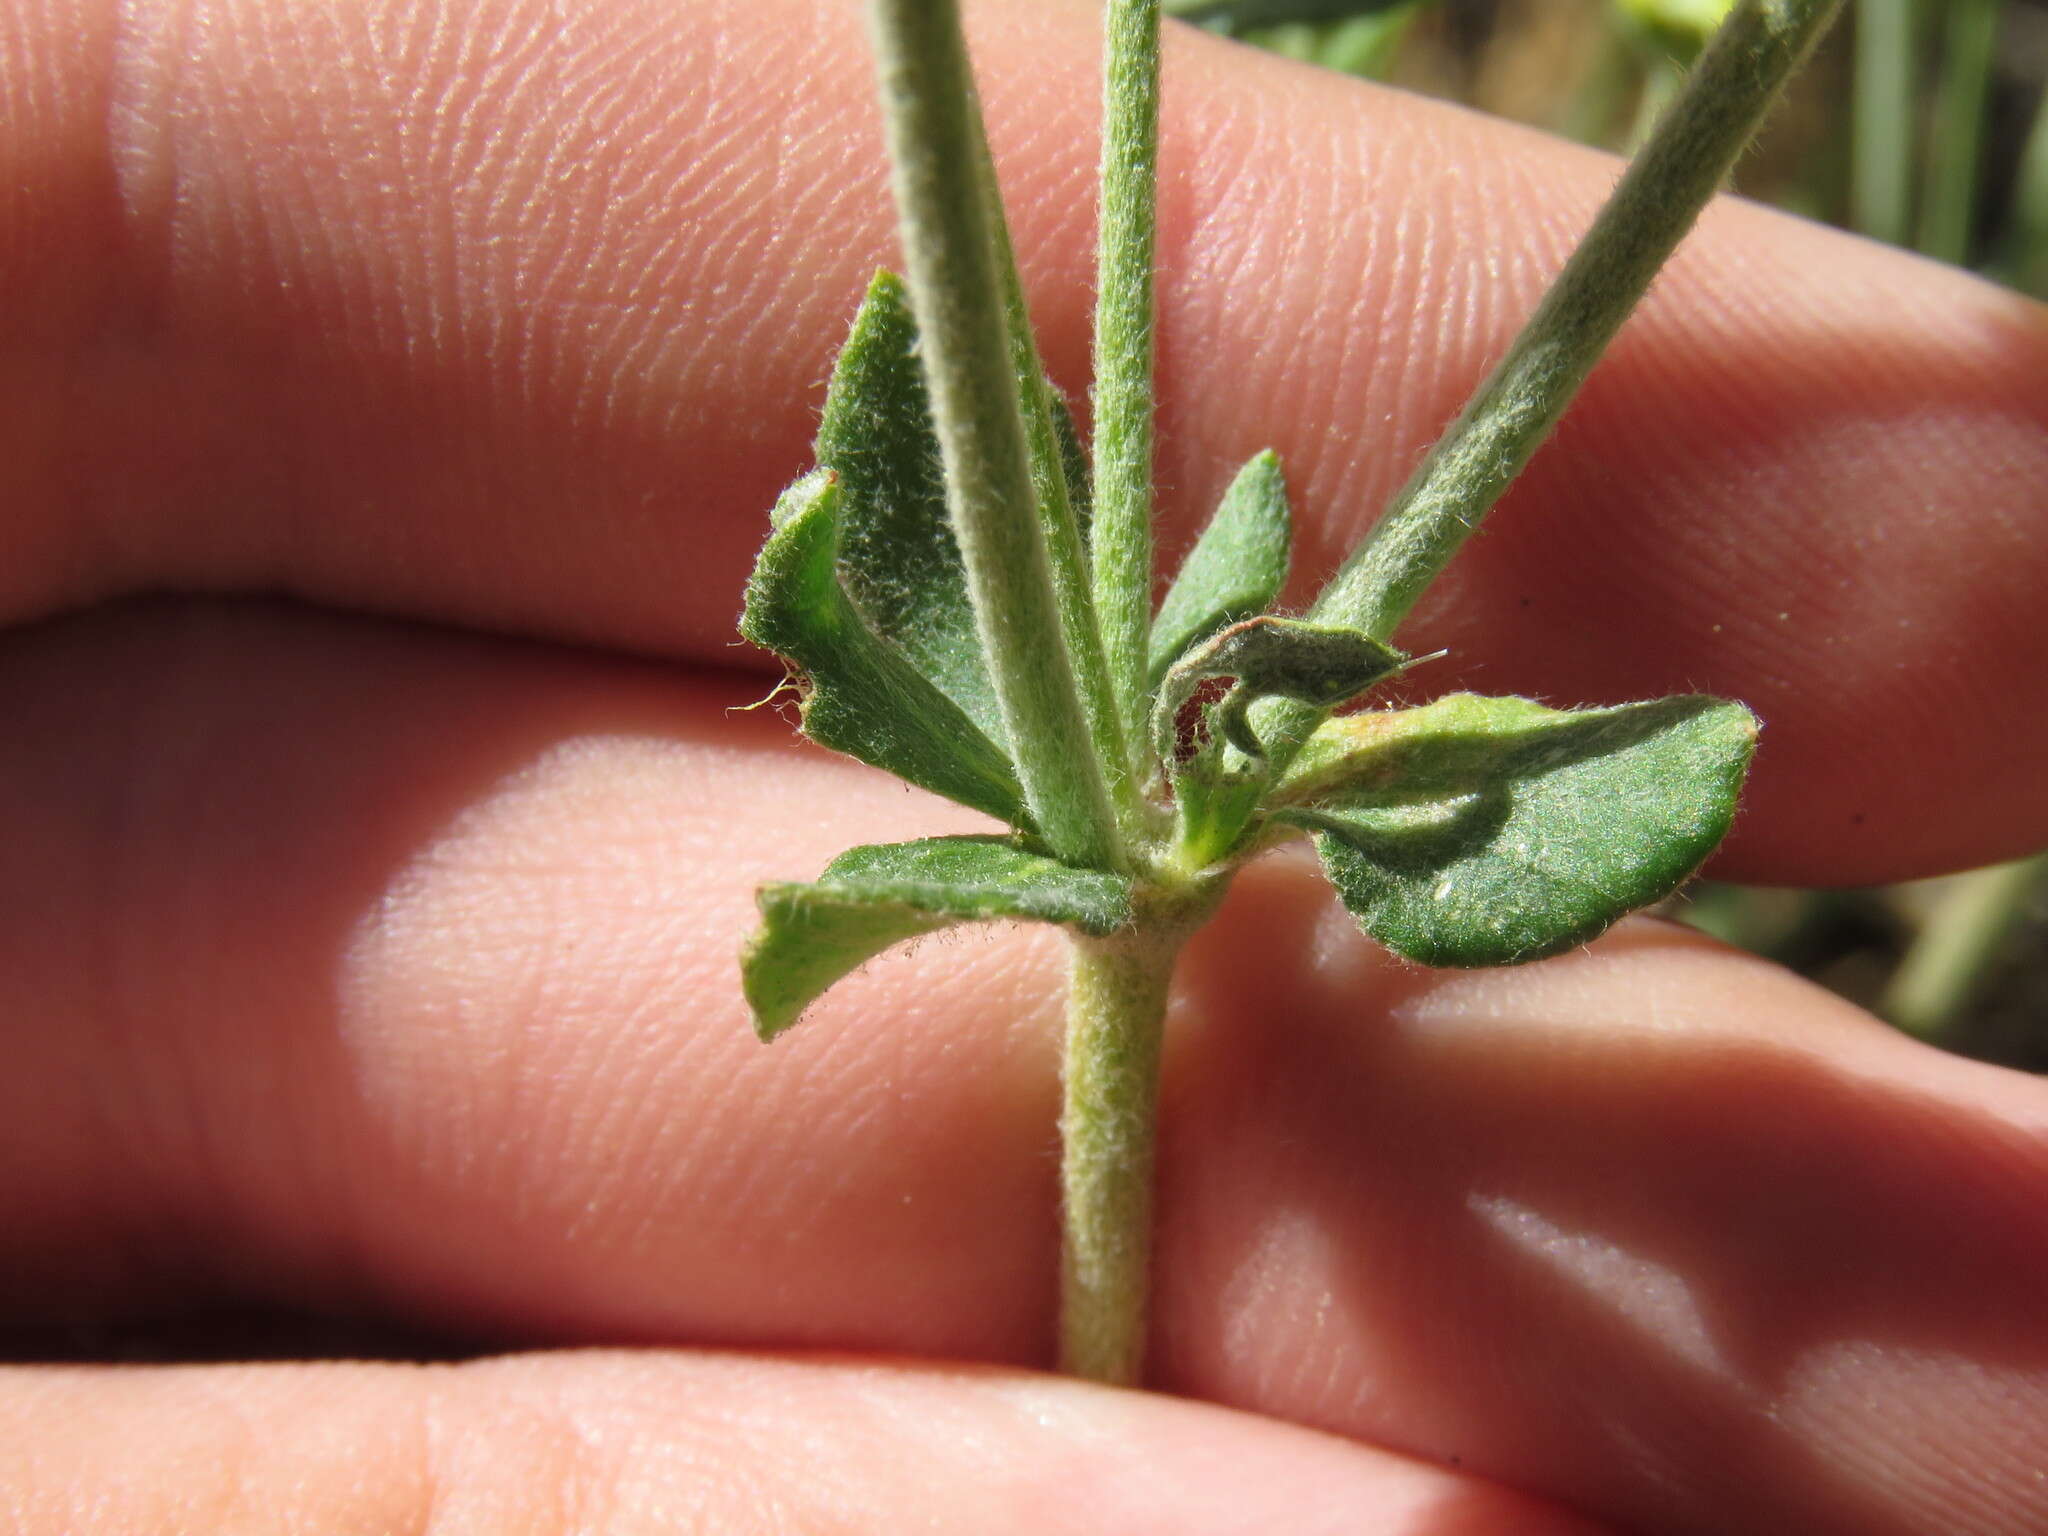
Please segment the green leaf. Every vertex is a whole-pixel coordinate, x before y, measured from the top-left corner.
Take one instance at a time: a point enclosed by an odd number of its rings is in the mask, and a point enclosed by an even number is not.
[[[1227,489],[1213,517],[1184,560],[1155,617],[1151,637],[1149,684],[1155,693],[1170,667],[1190,648],[1228,626],[1263,613],[1275,600],[1287,575],[1292,519],[1278,456],[1269,449],[1250,458]]]
[[[1079,869],[1027,851],[1000,837],[965,836],[851,848],[834,860],[815,883],[764,886],[756,897],[764,920],[742,957],[743,986],[761,1039],[769,1039],[795,1022],[805,1008],[837,980],[894,944],[961,922],[1021,918],[1069,925],[1099,937],[1127,923],[1131,913],[1131,881],[1109,872]]]
[[[854,604],[876,633],[896,646],[997,745],[1008,743],[978,634],[961,556],[948,519],[943,472],[922,368],[917,354],[918,332],[901,279],[886,271],[876,273],[834,367],[815,447],[818,464],[836,474],[842,487],[838,556],[840,575]]]
[[[1204,679],[1234,677],[1239,684],[1211,713],[1212,728],[1251,758],[1264,755],[1245,715],[1253,702],[1274,694],[1325,709],[1346,701],[1402,667],[1409,658],[1388,645],[1354,629],[1264,616],[1235,623],[1183,656],[1169,672],[1158,694],[1153,723],[1155,744],[1163,762],[1172,762],[1179,714]]]
[[[1017,846],[1013,840],[997,836],[970,835],[932,838],[897,844],[865,845],[845,851],[828,866],[819,883],[922,907],[956,920],[1029,919],[1075,926],[1095,936],[1105,935],[1130,920],[1131,879],[1108,871],[1078,868]]]
[[[952,920],[900,904],[840,900],[812,885],[784,884],[764,887],[756,894],[763,921],[741,956],[742,985],[758,1038],[768,1042],[798,1021],[805,1009],[835,983],[877,955],[899,943],[953,925]]]
[[[1014,770],[1005,755],[950,698],[869,627],[840,584],[834,561],[840,493],[830,472],[820,470],[793,484],[772,514],[773,529],[749,580],[740,631],[747,639],[779,654],[800,673],[803,729],[813,740],[1021,828],[1030,826]]]
[[[1367,933],[1406,957],[1434,966],[1488,966],[1533,960],[1587,942],[1624,914],[1667,895],[1701,864],[1727,831],[1754,744],[1755,719],[1739,704],[1692,695],[1598,710],[1555,711],[1523,699],[1460,694],[1414,710],[1351,716],[1328,721],[1312,736],[1273,795],[1274,819],[1309,829],[1340,897]]]
[[[1229,857],[1242,842],[1265,785],[1261,773],[1235,771],[1226,763],[1222,741],[1213,739],[1198,746],[1194,756],[1177,767],[1173,780],[1176,820],[1177,861],[1187,868],[1204,869]]]

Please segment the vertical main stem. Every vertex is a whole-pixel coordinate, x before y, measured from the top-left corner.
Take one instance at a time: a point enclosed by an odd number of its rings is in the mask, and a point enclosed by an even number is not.
[[[1070,1374],[1114,1384],[1136,1384],[1142,1372],[1149,1288],[1156,1105],[1167,993],[1183,932],[1141,925],[1104,938],[1077,936],[1072,940],[1062,1123],[1062,1214],[1063,1230],[1060,1367]]]
[[[1143,693],[1148,672],[1152,563],[1154,279],[1159,98],[1159,0],[1106,0],[1105,81],[1094,358],[1093,588],[1112,686],[1117,695],[1126,737],[1135,747],[1146,739]]]
[[[1027,804],[1047,842],[1061,858],[1094,868],[1126,869],[1129,857],[1090,738],[1065,641],[1038,515],[1017,383],[1010,366],[1008,322],[990,218],[984,147],[956,0],[873,0],[870,10],[907,273],[946,480],[949,516],[961,553],[980,638]]]
[[[1135,842],[1145,831],[1139,780],[1121,717],[1121,704],[1112,686],[1096,614],[1087,555],[1067,484],[1068,471],[1055,422],[1052,389],[1039,354],[997,175],[983,128],[983,164],[998,273],[1003,286],[1012,368],[1019,388],[1033,483],[1062,627],[1082,703],[1119,823],[1127,842]]]

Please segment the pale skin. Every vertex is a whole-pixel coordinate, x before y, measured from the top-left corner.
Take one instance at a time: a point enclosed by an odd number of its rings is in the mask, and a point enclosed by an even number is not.
[[[979,933],[874,965],[771,1049],[747,1032],[734,965],[758,880],[810,877],[841,846],[972,827],[974,818],[798,743],[759,699],[773,674],[730,642],[740,584],[775,490],[803,469],[821,381],[870,268],[893,257],[866,61],[851,0],[359,6],[52,4],[0,12],[1,386],[0,947],[9,1069],[0,1076],[0,1298],[20,1326],[233,1303],[338,1308],[526,1353],[458,1368],[365,1364],[0,1370],[0,1504],[13,1530],[974,1531],[2017,1532],[2047,1524],[2048,1087],[1924,1049],[1767,965],[1649,920],[1526,971],[1433,975],[1381,958],[1298,864],[1256,869],[1188,955],[1166,1072],[1152,1396],[1035,1375],[1051,1355],[1057,946],[1040,933]],[[1767,726],[1726,874],[1855,884],[2013,856],[2046,842],[2048,327],[2038,310],[1958,276],[1757,210],[1712,211],[1549,450],[1403,639],[1453,654],[1427,680],[1577,703],[1703,687],[1746,700]],[[1304,513],[1304,599],[1500,346],[1612,176],[1610,163],[1542,139],[1176,33],[1167,56],[1162,462],[1169,553],[1247,454],[1278,448]],[[994,137],[1055,376],[1082,382],[1094,67],[1088,6],[1019,0],[972,11]]]

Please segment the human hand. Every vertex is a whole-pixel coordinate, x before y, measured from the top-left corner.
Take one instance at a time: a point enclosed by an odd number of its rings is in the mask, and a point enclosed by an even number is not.
[[[969,817],[803,747],[750,702],[771,680],[729,642],[740,582],[775,490],[802,467],[818,386],[871,266],[894,258],[856,8],[709,0],[689,6],[281,7],[249,0],[204,11],[22,10],[5,36],[5,505],[0,971],[13,983],[0,1172],[11,1315],[24,1322],[236,1302],[354,1310],[503,1347],[632,1345],[631,1353],[536,1352],[454,1369],[319,1365],[0,1373],[4,1506],[26,1532],[448,1528],[1393,1530],[1411,1536],[1588,1529],[1673,1531],[2022,1532],[2048,1522],[2040,1287],[2048,1268],[2048,1089],[1928,1052],[1765,965],[1651,921],[1525,971],[1434,975],[1390,963],[1286,860],[1250,872],[1184,968],[1164,1102],[1156,1384],[1212,1408],[1036,1377],[1052,1335],[1056,949],[1028,932],[960,939],[941,993],[917,961],[882,960],[771,1050],[747,1033],[734,968],[758,880],[807,876],[846,843],[967,828]],[[2046,841],[2041,388],[2048,336],[2036,309],[1944,272],[1754,210],[1726,207],[1679,257],[1560,434],[1415,624],[1415,646],[1454,650],[1429,681],[1595,703],[1696,686],[1745,699],[1767,725],[1727,870],[1765,879],[1870,881],[1996,858]],[[1183,537],[1247,453],[1279,448],[1310,526],[1296,568],[1327,571],[1506,337],[1604,190],[1609,163],[1491,124],[1176,34],[1166,135],[1163,480]],[[992,122],[1056,378],[1083,380],[1094,69],[1086,5],[977,10]]]

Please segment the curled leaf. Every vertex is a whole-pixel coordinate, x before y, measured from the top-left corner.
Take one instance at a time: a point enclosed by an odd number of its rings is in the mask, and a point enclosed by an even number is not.
[[[1233,624],[1176,661],[1160,688],[1152,727],[1162,762],[1173,762],[1178,716],[1204,679],[1234,677],[1239,685],[1211,712],[1212,727],[1250,758],[1264,755],[1245,715],[1259,697],[1278,695],[1325,708],[1344,702],[1400,668],[1407,660],[1404,654],[1356,629],[1264,616]]]
[[[1183,561],[1155,617],[1151,638],[1150,685],[1156,690],[1170,668],[1192,647],[1227,626],[1262,614],[1276,599],[1287,575],[1292,523],[1284,480],[1277,455],[1268,449],[1249,459],[1227,489],[1212,518]]]
[[[867,624],[840,584],[834,562],[840,492],[830,472],[816,471],[789,488],[772,515],[773,529],[748,584],[740,631],[746,638],[784,657],[800,674],[803,731],[813,740],[1024,829],[1030,824],[1011,762],[965,712]]]
[[[765,1041],[785,1029],[834,982],[892,945],[960,922],[1022,918],[1068,925],[1097,936],[1112,931],[1131,918],[1131,881],[1110,872],[1075,868],[997,837],[965,836],[852,848],[834,859],[816,883],[767,885],[756,896],[764,920],[742,957],[743,986],[759,1034]]]
[[[1624,914],[1666,896],[1698,867],[1726,833],[1755,742],[1755,719],[1739,704],[1692,695],[1598,710],[1555,711],[1522,699],[1460,694],[1411,710],[1328,720],[1310,739],[1272,795],[1273,819],[1310,830],[1331,880],[1362,929],[1400,954],[1436,966],[1490,966],[1542,958],[1588,941]]]

